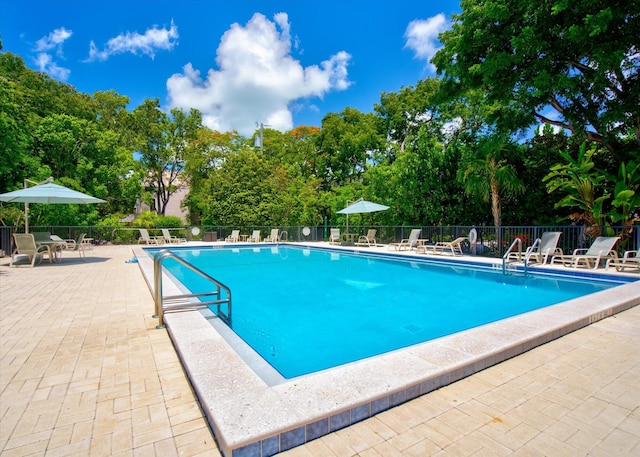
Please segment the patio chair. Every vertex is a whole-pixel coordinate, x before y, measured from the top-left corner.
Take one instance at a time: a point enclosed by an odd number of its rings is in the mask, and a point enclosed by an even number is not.
[[[623,272],[628,269],[632,271],[640,271],[640,250],[630,250],[625,252],[624,256],[621,258],[612,258],[608,259],[606,264],[606,268],[615,267],[616,271]]]
[[[546,264],[549,259],[556,255],[563,255],[563,250],[557,247],[558,241],[563,232],[544,232],[540,238],[536,239],[533,245],[526,250],[525,257],[525,261],[528,265],[533,260],[541,264]]]
[[[76,240],[72,239],[63,239],[57,235],[52,234],[49,241],[36,241],[37,245],[45,244],[49,246],[55,259],[62,259],[62,255],[63,251],[75,248]]]
[[[164,242],[170,244],[180,244],[185,243],[187,242],[186,238],[173,236],[170,234],[169,229],[161,229],[161,230],[163,234]]]
[[[376,238],[375,238],[377,231],[376,229],[369,229],[366,235],[361,235],[358,240],[355,244],[359,246],[377,246]]]
[[[240,230],[232,230],[231,234],[230,235],[226,237],[225,241],[228,242],[238,242],[239,240],[239,234]]]
[[[278,228],[274,228],[273,230],[272,228],[270,235],[266,237],[265,237],[263,241],[268,242],[276,242],[280,241],[279,236],[279,230]]]
[[[409,238],[403,239],[398,243],[390,243],[388,247],[393,247],[396,251],[406,250],[410,250],[413,248],[418,246],[419,242],[419,238],[421,233],[421,229],[412,229],[410,233]]]
[[[73,247],[66,250],[68,252],[78,252],[79,256],[82,261],[86,261],[86,255],[85,251],[90,248],[90,244],[83,242],[85,241],[86,233],[81,233],[78,238],[74,243]],[[59,257],[62,257],[61,252]]]
[[[449,242],[441,241],[431,245],[422,245],[417,247],[416,252],[420,252],[436,254],[443,254],[448,251],[454,256],[458,255],[463,255],[462,242],[469,240],[467,237],[459,237],[454,240]]]
[[[163,238],[155,236],[150,236],[148,231],[147,229],[139,228],[140,235],[141,235],[139,239],[138,240],[138,244],[145,243],[148,245],[159,245],[164,243],[164,242]]]
[[[342,242],[342,236],[340,233],[340,229],[338,228],[331,228],[330,230],[329,243],[332,244],[341,244]]]
[[[64,239],[57,235],[53,234],[50,237],[51,240],[56,242],[60,245],[62,249],[65,249],[74,248],[76,241],[73,239]]]
[[[47,242],[51,241],[51,233],[49,232],[32,232],[32,234],[36,243],[41,242]]]
[[[586,249],[575,249],[572,255],[556,255],[552,257],[551,264],[560,263],[564,266],[570,266],[576,268],[581,266],[592,269],[597,269],[601,261],[607,259],[618,259],[618,253],[613,249],[620,237],[608,237],[600,236],[595,239],[590,248]]]
[[[53,261],[51,249],[48,245],[43,245],[37,246],[33,234],[13,234],[15,248],[10,261],[10,267],[12,267],[18,256],[25,256],[27,257],[31,267],[33,267],[41,262],[43,254],[47,254],[49,257],[50,263]]]
[[[250,236],[247,241],[249,242],[253,242],[257,243],[260,242],[261,238],[261,235],[260,230],[254,230]]]

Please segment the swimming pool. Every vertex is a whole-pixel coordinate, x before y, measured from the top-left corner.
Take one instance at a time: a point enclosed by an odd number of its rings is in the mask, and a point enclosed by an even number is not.
[[[557,277],[506,275],[499,271],[455,264],[439,264],[416,259],[407,259],[286,246],[263,246],[228,249],[174,249],[176,254],[230,287],[233,295],[233,330],[285,378],[292,378],[392,351],[612,287],[612,282]],[[209,284],[176,262],[167,261],[165,267],[192,292],[204,292]]]
[[[198,311],[168,313],[164,315],[168,332],[224,456],[270,456],[358,422],[461,379],[600,320],[640,304],[640,283],[636,275],[615,275],[626,284],[429,341],[293,379],[266,379],[241,353],[248,345],[228,338],[233,332],[217,318],[210,319]],[[133,247],[141,271],[153,293],[153,261],[148,248]],[[366,250],[381,255],[419,261],[425,258],[408,252],[395,253],[380,247]],[[557,267],[549,269],[552,274],[609,276]],[[170,294],[179,293],[181,286],[167,277],[163,287]],[[199,243],[202,249],[230,249],[226,243]],[[464,266],[476,259],[443,259],[454,266]],[[480,259],[483,263],[478,269],[492,268],[486,259]],[[323,248],[321,243],[309,243],[308,249]],[[349,249],[337,248],[346,253]]]

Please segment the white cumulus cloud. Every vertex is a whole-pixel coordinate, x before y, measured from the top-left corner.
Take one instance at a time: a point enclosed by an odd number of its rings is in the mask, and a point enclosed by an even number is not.
[[[142,34],[135,32],[129,32],[117,36],[108,40],[103,50],[99,50],[93,41],[90,42],[89,58],[86,61],[102,61],[107,60],[110,56],[123,53],[140,54],[147,55],[153,59],[157,50],[163,50],[170,51],[176,44],[179,36],[177,27],[172,20],[170,28],[159,28],[155,26],[147,30]]]
[[[276,130],[286,131],[293,127],[292,109],[296,108],[294,102],[302,98],[320,97],[332,90],[344,90],[350,86],[347,69],[351,56],[342,50],[319,64],[305,67],[291,55],[292,42],[287,13],[275,14],[273,22],[257,12],[245,26],[235,23],[225,32],[217,49],[216,62],[218,69],[209,69],[205,77],[188,62],[183,68],[183,72],[172,75],[167,81],[168,101],[171,108],[197,109],[203,114],[203,122],[210,128],[221,131],[237,130],[241,135],[250,136],[256,130],[256,122],[260,122]]]
[[[66,68],[60,66],[55,62],[50,54],[46,53],[39,53],[34,60],[37,66],[41,71],[46,73],[52,77],[59,80],[64,81],[68,79],[70,74],[70,70]]]
[[[67,80],[70,74],[70,70],[60,66],[55,62],[52,53],[53,53],[59,58],[63,58],[63,52],[62,50],[64,42],[71,37],[73,32],[62,27],[50,32],[48,36],[43,37],[36,42],[34,50],[37,52],[34,62],[39,70],[50,75],[50,76],[63,81]]]
[[[405,47],[413,50],[416,58],[429,62],[439,48],[439,44],[438,37],[439,33],[446,31],[450,27],[450,23],[446,18],[444,14],[441,13],[425,20],[415,20],[409,23],[405,32],[406,43]],[[430,70],[435,72],[435,67],[429,63],[428,64]]]
[[[35,50],[40,52],[49,51],[54,49],[58,52],[61,52],[62,45],[67,39],[71,37],[73,32],[62,27],[51,32],[48,36],[42,38],[36,42]]]

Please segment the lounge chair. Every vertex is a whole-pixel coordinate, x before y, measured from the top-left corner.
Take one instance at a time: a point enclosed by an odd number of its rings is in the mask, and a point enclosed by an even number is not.
[[[544,232],[541,237],[536,239],[532,246],[528,247],[524,255],[524,261],[528,264],[533,260],[541,264],[545,264],[555,255],[563,255],[562,249],[557,247],[558,241],[563,232]],[[511,252],[508,258],[519,261],[523,260],[519,252]]]
[[[279,229],[278,228],[274,228],[273,230],[272,228],[270,235],[266,237],[265,238],[263,241],[268,242],[276,242],[280,241],[279,233]]]
[[[140,235],[141,235],[139,239],[138,240],[138,244],[144,243],[148,245],[159,245],[164,244],[164,240],[162,237],[150,236],[148,231],[147,229],[139,228]]]
[[[422,245],[417,247],[416,252],[420,252],[436,254],[443,254],[446,252],[450,252],[454,256],[458,255],[463,255],[462,242],[469,240],[467,237],[459,237],[454,240],[449,242],[443,242],[445,241],[437,242],[432,245]]]
[[[556,255],[563,255],[562,249],[557,247],[558,241],[563,232],[544,232],[527,251],[525,254],[525,261],[528,265],[533,260],[541,264],[546,264],[549,259]]]
[[[161,229],[165,243],[174,244],[180,244],[185,243],[187,242],[186,238],[179,237],[173,236],[170,234],[169,229]]]
[[[329,243],[332,244],[341,244],[342,242],[342,236],[340,233],[340,229],[336,228],[331,228],[330,230]]]
[[[226,237],[225,241],[228,242],[238,242],[239,240],[239,234],[240,230],[233,230],[230,235]]]
[[[617,252],[613,249],[620,237],[608,237],[600,236],[595,239],[590,248],[586,249],[575,249],[572,255],[556,255],[552,257],[551,264],[560,263],[564,266],[570,266],[576,268],[582,266],[588,268],[597,269],[601,261],[607,259],[618,259]]]
[[[248,239],[247,241],[249,242],[253,242],[257,243],[260,242],[261,238],[261,235],[260,230],[254,230],[252,234]]]
[[[15,247],[11,257],[10,266],[11,267],[18,256],[27,256],[30,266],[33,267],[42,261],[42,255],[46,253],[49,257],[50,263],[53,261],[51,249],[48,245],[43,245],[37,246],[33,234],[13,234],[14,242]]]
[[[611,258],[607,260],[606,267],[615,267],[616,271],[623,272],[628,269],[634,271],[640,271],[640,250],[630,250],[625,252],[624,256],[621,258]]]
[[[410,233],[409,238],[403,239],[398,243],[390,243],[388,247],[393,247],[396,251],[406,250],[410,250],[415,247],[417,247],[420,243],[420,241],[427,241],[425,240],[419,240],[420,235],[421,233],[421,229],[412,229]]]
[[[377,231],[376,229],[369,229],[366,235],[361,235],[358,240],[355,244],[359,246],[377,246],[376,238],[375,238]]]

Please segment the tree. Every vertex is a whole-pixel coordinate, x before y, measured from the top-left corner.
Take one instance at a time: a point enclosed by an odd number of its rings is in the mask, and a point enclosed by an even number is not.
[[[403,88],[398,92],[382,92],[379,104],[375,104],[374,108],[380,118],[380,122],[386,135],[387,142],[398,145],[398,150],[401,152],[405,150],[409,142],[416,137],[419,130],[424,129],[427,125],[431,126],[430,131],[438,135],[443,123],[438,121],[438,106],[434,99],[439,89],[439,80],[431,77],[417,82],[415,88],[411,86]],[[387,148],[386,154],[392,162],[395,158],[393,154],[396,148]]]
[[[30,161],[28,152],[30,135],[29,134],[30,118],[32,117],[24,105],[25,101],[19,85],[5,78],[0,77],[0,177],[0,193],[9,191],[14,183],[20,183],[27,177],[31,167],[26,164]]]
[[[207,200],[207,208],[203,215],[202,220],[204,224],[217,225],[235,225],[239,226],[262,225],[269,222],[270,218],[271,201],[273,194],[270,181],[272,170],[269,163],[257,152],[251,148],[245,147],[226,157],[220,167],[211,172],[206,184]]]
[[[503,214],[503,222],[507,225],[555,225],[560,215],[559,210],[549,203],[549,195],[542,179],[548,174],[551,167],[561,159],[558,151],[564,151],[574,147],[575,138],[568,136],[562,132],[556,132],[553,126],[545,124],[524,144],[522,153],[515,157],[514,163],[517,173],[526,189],[526,193],[507,197]]]
[[[640,0],[585,0],[581,1],[553,0],[526,2],[515,0],[462,0],[462,14],[454,15],[452,28],[440,35],[444,47],[432,59],[443,78],[444,91],[451,97],[472,88],[481,89],[490,101],[502,102],[490,119],[502,131],[523,130],[538,120],[558,126],[585,140],[603,145],[622,162],[636,155],[640,144],[640,86],[639,81],[640,53],[638,37],[640,33]],[[550,108],[555,110],[555,117],[544,113]]]
[[[129,103],[129,97],[120,95],[113,90],[102,92],[94,92],[94,101],[96,113],[95,120],[98,126],[104,130],[111,130],[119,133],[119,141],[121,145],[133,151],[135,144],[132,115],[126,108]]]
[[[518,146],[512,143],[501,136],[496,135],[489,137],[480,138],[477,144],[472,144],[467,147],[466,155],[464,152],[457,178],[464,183],[464,188],[467,193],[481,197],[484,201],[491,201],[491,209],[495,227],[502,226],[502,200],[504,195],[523,192],[524,188],[521,181],[516,175],[514,166],[508,162],[509,157],[514,155],[517,150]]]
[[[322,120],[322,129],[316,138],[316,142],[320,163],[320,177],[324,182],[324,189],[328,190],[333,186],[340,186],[350,182],[359,181],[367,166],[367,160],[384,148],[384,142],[376,128],[376,117],[372,114],[364,114],[354,108],[347,108],[338,114],[329,112]]]
[[[184,167],[185,154],[198,141],[198,131],[202,126],[200,113],[193,108],[187,116],[182,110],[172,109],[169,117],[159,109],[159,99],[152,100],[148,98],[143,104],[134,110],[134,120],[138,137],[138,147],[140,154],[140,164],[146,176],[146,187],[152,198],[154,209],[163,216],[170,197],[185,184],[179,178]]]
[[[640,166],[634,161],[620,164],[617,176],[596,167],[596,160],[599,151],[594,147],[589,148],[583,143],[579,149],[575,158],[568,152],[561,152],[560,156],[564,161],[553,166],[550,172],[544,179],[550,193],[559,192],[562,198],[554,205],[558,208],[566,208],[570,211],[579,211],[572,218],[582,220],[586,226],[604,226],[616,224],[630,225],[638,219],[638,211],[640,207]]]
[[[229,132],[223,133],[203,127],[197,130],[196,137],[193,141],[191,147],[186,151],[184,163],[183,178],[189,185],[189,192],[183,201],[189,211],[189,217],[192,224],[201,224],[203,216],[209,211],[210,198],[208,182],[211,176],[223,164],[227,157],[244,145],[244,139],[235,132]]]
[[[131,151],[120,145],[120,136],[112,130],[100,130],[96,123],[64,114],[57,114],[44,117],[33,133],[33,155],[38,158],[41,168],[40,177],[46,168],[45,175],[52,176],[75,189],[107,200],[109,204],[98,207],[104,212],[126,212],[134,207],[140,188],[138,177],[133,175],[135,165]]]
[[[555,207],[567,207],[571,209],[582,211],[579,218],[585,221],[586,225],[595,226],[604,225],[603,203],[608,197],[603,185],[606,176],[596,169],[593,158],[597,151],[595,147],[587,149],[586,145],[582,144],[579,149],[577,157],[573,158],[569,152],[561,151],[560,156],[564,159],[564,163],[559,163],[553,166],[550,172],[544,179],[550,194],[559,190],[565,195],[556,203]]]
[[[131,210],[140,192],[139,180],[132,172],[134,165],[132,150],[125,134],[127,122],[123,119],[118,125],[109,125],[102,121],[106,112],[99,100],[78,92],[71,86],[58,82],[46,75],[27,69],[21,58],[4,52],[0,57],[0,154],[3,154],[0,166],[0,190],[4,191],[22,187],[24,178],[41,181],[52,175],[57,182],[72,188],[108,200],[106,205],[54,205],[32,205],[31,214],[33,223],[76,225],[96,222],[104,213]],[[122,106],[122,114],[127,100],[114,93],[110,96]]]

